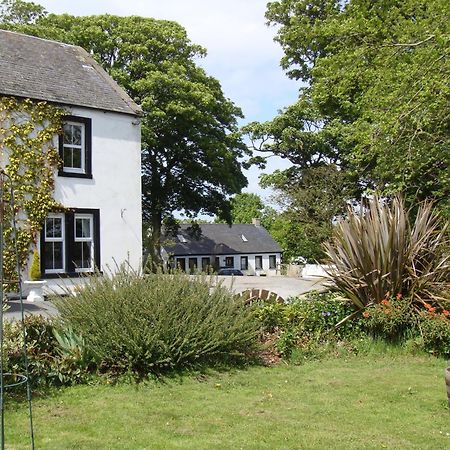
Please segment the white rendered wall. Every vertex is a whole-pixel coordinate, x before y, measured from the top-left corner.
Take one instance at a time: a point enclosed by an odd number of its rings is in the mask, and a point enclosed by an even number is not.
[[[219,257],[219,265],[221,268],[225,268],[225,261],[227,257],[234,257],[234,264],[233,268],[241,270],[241,256],[245,256],[248,257],[248,270],[242,272],[246,275],[258,275],[262,273],[266,275],[279,275],[280,271],[276,269],[269,269],[269,255],[276,255],[276,268],[281,264],[281,253],[274,253],[267,254],[261,254],[217,255],[210,255],[211,263],[214,264],[214,258]],[[188,256],[176,256],[175,259],[184,258],[185,262],[186,271],[189,271],[189,258],[197,258],[197,268],[201,271],[201,261],[202,257],[207,257],[204,255],[192,255]],[[262,270],[255,270],[255,256],[262,256]],[[163,259],[167,257],[167,253],[163,252]]]
[[[56,176],[55,191],[55,199],[70,208],[100,209],[100,254],[101,270],[107,270],[107,265],[113,269],[115,265],[127,261],[136,269],[141,264],[142,254],[141,166],[141,140],[139,119],[131,115],[74,107],[69,110],[68,114],[92,119],[92,179]],[[53,284],[53,280],[48,280],[49,284]]]

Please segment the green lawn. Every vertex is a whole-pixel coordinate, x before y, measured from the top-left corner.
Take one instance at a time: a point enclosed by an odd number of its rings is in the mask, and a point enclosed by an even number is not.
[[[447,405],[443,373],[446,361],[423,357],[392,356],[363,356],[310,362],[300,366],[281,364],[271,368],[256,367],[224,373],[214,373],[207,376],[191,377],[144,385],[82,386],[61,390],[50,397],[34,400],[36,447],[42,449],[308,449],[371,449],[389,448],[450,449],[450,413]],[[26,405],[9,402],[6,411],[6,449],[28,448]]]

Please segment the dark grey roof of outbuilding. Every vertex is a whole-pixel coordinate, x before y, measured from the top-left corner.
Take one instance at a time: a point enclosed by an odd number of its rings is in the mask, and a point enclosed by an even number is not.
[[[281,248],[263,226],[257,226],[250,224],[236,224],[231,227],[226,224],[203,224],[199,225],[202,232],[200,238],[196,239],[189,231],[190,224],[182,224],[176,235],[182,235],[187,242],[185,243],[181,242],[177,236],[164,237],[167,241],[163,245],[164,249],[169,253],[175,256],[180,255],[209,255],[269,253],[275,253],[282,252]],[[242,234],[246,238],[247,242],[242,239]]]
[[[139,115],[142,111],[127,94],[103,69],[85,50],[80,47],[8,31],[0,30],[0,95],[6,95],[47,101],[60,104],[85,107],[128,114]]]

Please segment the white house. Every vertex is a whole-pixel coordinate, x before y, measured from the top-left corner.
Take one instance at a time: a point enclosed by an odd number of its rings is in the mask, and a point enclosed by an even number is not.
[[[96,267],[105,270],[107,266],[112,268],[126,260],[134,267],[140,266],[142,252],[141,225],[141,164],[140,109],[92,58],[86,51],[79,47],[11,32],[0,30],[0,95],[43,100],[59,105],[68,112],[64,122],[63,135],[54,137],[63,163],[56,174],[55,199],[67,208],[65,213],[50,213],[43,226],[39,242],[43,278],[53,279],[49,284],[59,282],[61,277],[73,278],[82,273],[92,272]]]
[[[265,228],[261,226],[258,220],[254,220],[254,224],[235,224],[231,226],[224,224],[200,224],[201,235],[191,232],[190,224],[181,224],[175,235],[165,235],[162,247],[162,258],[169,264],[182,270],[192,272],[223,268],[232,268],[241,270],[244,275],[275,275],[280,274],[280,269],[282,250]]]

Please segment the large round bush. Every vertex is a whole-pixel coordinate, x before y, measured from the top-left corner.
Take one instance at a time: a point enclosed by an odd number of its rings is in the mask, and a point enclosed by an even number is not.
[[[255,349],[258,341],[258,325],[252,308],[244,305],[242,300],[234,296],[222,286],[212,287],[208,278],[194,278],[181,274],[154,274],[143,276],[124,270],[110,277],[100,276],[91,278],[87,284],[74,295],[61,298],[57,301],[63,325],[71,328],[83,338],[88,351],[96,358],[99,367],[110,370],[143,374],[191,365],[201,362],[222,360],[243,355]]]

